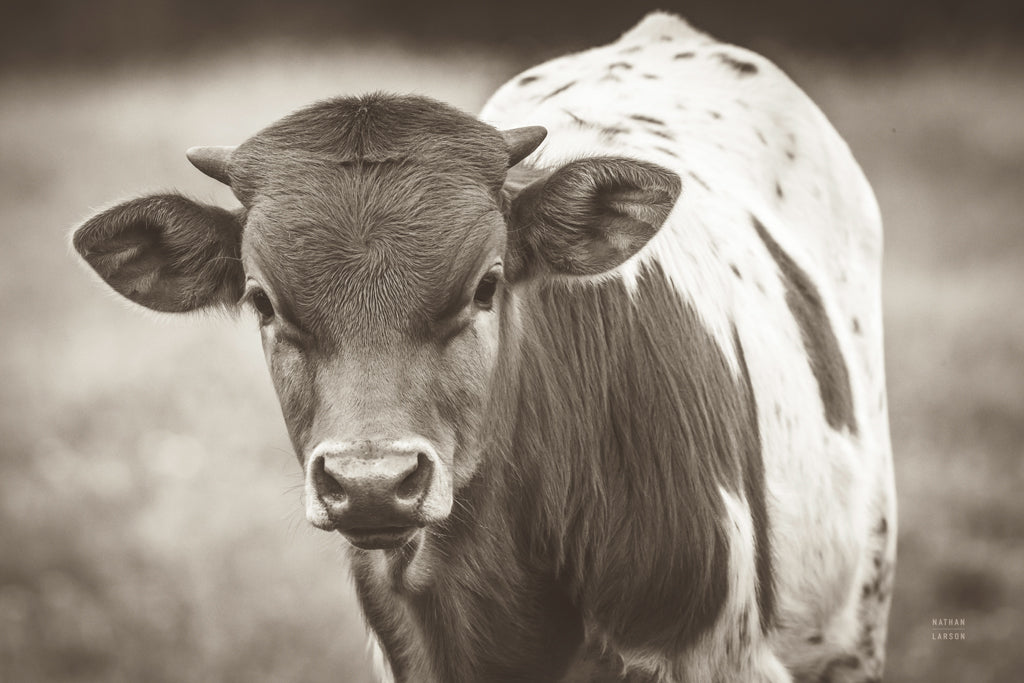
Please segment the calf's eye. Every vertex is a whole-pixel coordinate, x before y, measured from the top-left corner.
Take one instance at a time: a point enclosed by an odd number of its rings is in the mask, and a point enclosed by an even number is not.
[[[488,273],[480,281],[474,294],[474,303],[478,306],[485,309],[491,308],[496,290],[498,277],[493,273]]]
[[[261,318],[261,323],[265,323],[274,317],[274,308],[269,297],[263,289],[255,289],[252,293],[250,297],[253,306]]]

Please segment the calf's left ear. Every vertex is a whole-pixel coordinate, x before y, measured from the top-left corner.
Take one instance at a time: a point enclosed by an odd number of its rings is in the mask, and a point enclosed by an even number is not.
[[[238,301],[244,287],[244,274],[240,259],[242,225],[235,214],[224,209],[199,203],[177,194],[147,196],[121,203],[89,219],[76,230],[73,237],[74,247],[96,272],[117,292],[130,300],[157,311],[184,312],[218,304],[231,305]]]
[[[509,220],[509,250],[505,273],[515,280],[546,272],[575,276],[597,275],[620,265],[643,247],[657,232],[671,211],[681,191],[681,181],[677,174],[652,163],[617,157],[594,157],[572,162],[525,186],[511,200]],[[511,178],[506,186],[514,189],[515,183]]]

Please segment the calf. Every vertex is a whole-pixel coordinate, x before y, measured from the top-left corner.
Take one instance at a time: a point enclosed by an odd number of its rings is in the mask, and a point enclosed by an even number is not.
[[[360,602],[392,676],[399,681],[866,681],[880,678],[895,550],[895,510],[883,374],[879,276],[882,228],[873,194],[849,151],[818,109],[777,69],[758,55],[716,42],[670,15],[653,14],[613,44],[532,68],[500,89],[478,119],[426,98],[376,95],[329,100],[291,114],[234,148],[190,149],[196,167],[232,188],[242,207],[231,212],[171,194],[141,197],[100,213],[76,230],[74,247],[115,290],[152,310],[179,311],[246,304],[255,311],[271,373],[304,477],[309,522],[347,537]]]

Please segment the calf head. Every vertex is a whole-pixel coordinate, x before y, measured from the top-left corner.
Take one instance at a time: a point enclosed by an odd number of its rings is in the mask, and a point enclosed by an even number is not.
[[[242,206],[233,211],[201,204],[176,194],[147,196],[117,205],[89,219],[74,233],[74,247],[111,287],[129,299],[157,311],[182,312],[217,306],[249,306],[258,318],[265,354],[297,456],[306,471],[306,516],[318,528],[339,530],[361,548],[397,547],[413,538],[422,527],[442,522],[485,456],[490,405],[507,387],[497,387],[501,352],[516,341],[523,291],[545,277],[591,277],[623,263],[654,235],[673,206],[681,187],[677,175],[649,163],[621,158],[584,158],[553,169],[525,169],[515,166],[544,140],[545,129],[534,127],[501,132],[441,103],[422,98],[374,95],[321,102],[282,119],[235,148],[195,148],[188,156],[202,172],[230,186]]]

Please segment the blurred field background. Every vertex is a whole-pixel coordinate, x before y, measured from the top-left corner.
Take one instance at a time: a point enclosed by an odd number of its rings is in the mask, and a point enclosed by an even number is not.
[[[0,681],[369,681],[365,635],[343,560],[343,539],[307,528],[299,505],[301,479],[263,363],[254,319],[159,317],[122,304],[78,264],[68,248],[68,230],[99,207],[143,191],[178,188],[200,199],[231,204],[231,194],[189,167],[182,151],[193,144],[234,144],[276,118],[317,98],[379,89],[424,93],[474,111],[505,78],[562,48],[609,41],[644,13],[635,7],[610,30],[598,20],[566,30],[565,45],[531,40],[469,40],[455,28],[433,30],[434,42],[408,30],[406,16],[392,35],[367,21],[367,34],[332,39],[323,27],[310,42],[265,23],[218,45],[197,9],[183,19],[166,2],[147,2],[156,20],[129,14],[118,22],[197,21],[194,41],[170,28],[145,47],[120,35],[59,3],[37,3],[58,19],[51,51],[32,43],[32,14],[0,75]],[[1004,39],[1014,6],[960,31],[951,12],[926,39],[896,35],[822,43],[782,29],[786,15],[758,34],[756,12],[731,33],[707,2],[695,3],[722,37],[752,44],[780,64],[815,99],[849,142],[876,189],[888,227],[885,301],[891,417],[900,497],[899,557],[886,680],[948,683],[1024,681],[1024,389],[1024,53]],[[932,641],[931,618],[966,618],[967,641]]]

